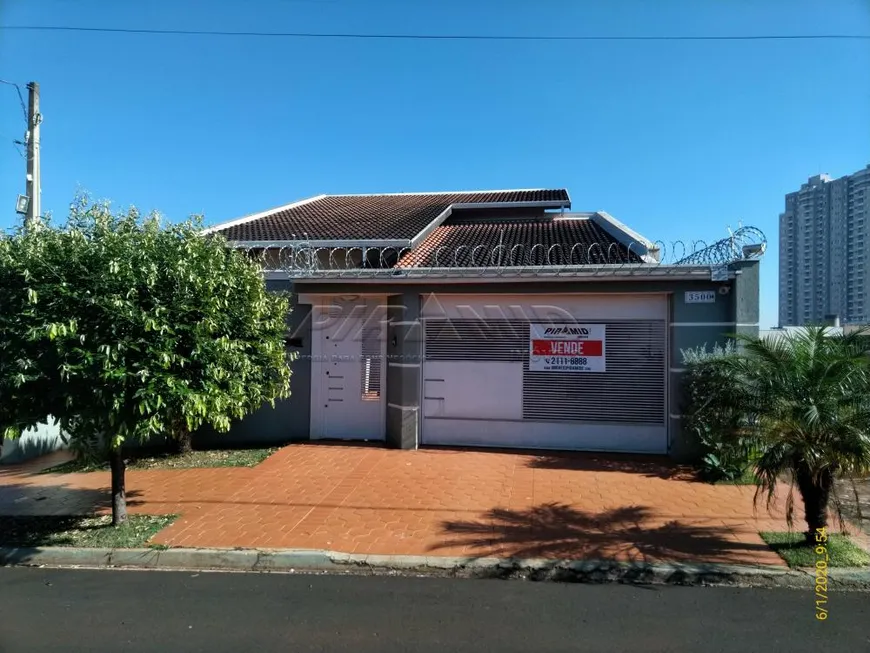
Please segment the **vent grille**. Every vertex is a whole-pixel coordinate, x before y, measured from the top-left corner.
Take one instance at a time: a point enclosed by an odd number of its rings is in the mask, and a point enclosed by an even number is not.
[[[531,421],[566,421],[665,425],[666,341],[666,323],[662,320],[606,322],[606,373],[531,372],[528,368],[529,322],[524,320],[488,320],[470,319],[430,320],[425,321],[425,361],[515,361],[523,365],[523,419]]]
[[[362,400],[377,400],[381,397],[382,364],[382,353],[381,349],[382,335],[382,328],[379,321],[372,319],[371,311],[367,311],[366,317],[361,332],[361,366],[360,370],[361,378]]]

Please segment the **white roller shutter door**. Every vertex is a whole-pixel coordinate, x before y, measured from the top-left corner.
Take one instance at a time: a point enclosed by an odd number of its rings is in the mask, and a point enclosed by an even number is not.
[[[431,444],[663,453],[667,450],[666,394],[667,373],[667,300],[665,295],[616,296],[573,296],[496,298],[492,297],[438,298],[438,306],[424,309],[423,417],[422,443]],[[570,322],[604,325],[606,334],[606,372],[529,371],[529,332],[531,322]]]

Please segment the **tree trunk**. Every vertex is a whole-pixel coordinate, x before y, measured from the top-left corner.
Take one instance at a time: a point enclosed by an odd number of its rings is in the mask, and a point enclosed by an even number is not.
[[[808,529],[806,534],[807,540],[811,545],[815,544],[815,535],[818,529],[828,527],[828,505],[833,483],[833,473],[827,468],[816,476],[806,466],[799,466],[796,474],[798,487],[805,506],[805,519]]]
[[[176,452],[183,455],[192,452],[192,440],[191,433],[187,430],[186,425],[181,424],[176,427],[174,435]]]
[[[112,490],[112,525],[117,526],[123,523],[128,519],[125,488],[125,462],[122,454],[121,447],[111,448],[110,455],[111,478]]]

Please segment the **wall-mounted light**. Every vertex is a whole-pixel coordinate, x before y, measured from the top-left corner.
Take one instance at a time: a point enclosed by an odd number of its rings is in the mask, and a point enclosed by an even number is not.
[[[16,205],[16,211],[18,214],[25,215],[28,210],[30,201],[30,197],[26,195],[21,195],[19,194],[17,198]]]

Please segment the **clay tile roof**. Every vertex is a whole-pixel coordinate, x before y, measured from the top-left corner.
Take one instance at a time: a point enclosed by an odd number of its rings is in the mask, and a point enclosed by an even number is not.
[[[301,202],[229,223],[225,226],[218,225],[211,230],[235,241],[339,240],[411,240],[452,204],[515,203],[519,205],[534,205],[553,208],[570,208],[570,199],[565,189],[541,189],[436,193],[365,195],[328,195]]]
[[[515,221],[464,223],[447,223],[437,228],[414,250],[404,255],[398,263],[397,267],[455,267],[516,266],[640,263],[641,258],[618,241],[592,220],[587,218],[560,219],[556,218]]]

